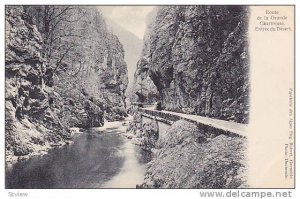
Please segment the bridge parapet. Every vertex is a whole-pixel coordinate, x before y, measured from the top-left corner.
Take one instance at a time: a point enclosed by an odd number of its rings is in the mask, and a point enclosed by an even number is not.
[[[138,102],[131,102],[130,105],[135,106],[146,108],[147,107],[152,107],[155,105],[153,104]]]
[[[175,115],[173,114],[167,113],[162,111],[150,110],[146,108],[140,108],[139,111],[143,114],[147,116],[152,116],[151,118],[157,117],[155,118],[158,120],[165,121],[167,123],[171,125],[172,124],[174,124],[172,123],[181,119],[180,116]]]
[[[224,134],[233,136],[246,137],[246,133],[247,125],[234,122],[204,117],[196,115],[192,115],[174,112],[168,111],[163,111],[153,110],[153,107],[149,107],[147,108],[140,108],[138,109],[139,111],[142,115],[142,117],[146,117],[153,120],[154,119],[165,124],[170,125],[179,120],[185,120],[196,124],[203,131],[219,135],[220,134]]]

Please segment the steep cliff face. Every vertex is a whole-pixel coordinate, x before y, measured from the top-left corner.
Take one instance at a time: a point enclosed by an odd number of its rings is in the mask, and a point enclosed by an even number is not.
[[[149,41],[151,40],[150,33],[152,31],[155,21],[155,17],[158,9],[154,9],[148,16],[149,17],[148,22],[148,26],[144,36],[144,41],[140,59],[139,59],[137,63],[137,67],[134,76],[134,87],[131,94],[131,99],[129,99],[133,102],[154,103],[159,100],[159,93],[155,85],[149,75],[151,66],[150,64],[151,58],[151,48],[150,50],[151,45]]]
[[[57,113],[53,110],[53,106],[48,93],[49,89],[45,84],[45,76],[46,70],[45,61],[41,54],[42,44],[43,41],[40,34],[35,26],[29,23],[28,16],[24,13],[23,8],[14,6],[15,7],[6,7],[5,23],[6,29],[5,45],[6,49],[5,54],[5,102],[6,154],[8,159],[14,156],[23,156],[35,152],[52,144],[56,144],[69,138],[70,136],[67,128],[60,123]]]
[[[53,85],[53,89],[62,96],[56,101],[67,105],[64,110],[64,114],[61,116],[62,120],[70,126],[86,127],[101,126],[103,122],[104,118],[109,121],[122,119],[126,116],[125,91],[127,87],[128,81],[126,64],[124,60],[124,51],[119,39],[108,30],[104,19],[101,14],[96,8],[87,6],[29,6],[26,11],[31,15],[34,22],[42,33],[43,38],[45,39],[44,52],[49,61],[48,64],[50,68],[46,71],[54,78],[49,78],[46,83]],[[56,14],[48,15],[43,13],[56,13],[57,18],[50,17]],[[50,18],[48,23],[45,22],[45,18]]]
[[[114,22],[109,20],[107,20],[108,25],[112,32],[117,36],[121,43],[124,49],[124,59],[126,63],[128,72],[128,85],[126,91],[126,96],[130,97],[133,91],[134,87],[134,75],[136,68],[138,60],[139,60],[142,49],[143,43],[141,39],[140,39],[132,33],[126,30],[118,25]]]
[[[90,7],[71,6],[6,6],[6,18],[5,84],[6,144],[7,162],[12,161],[18,157],[28,157],[32,154],[37,154],[55,145],[63,145],[70,137],[69,128],[74,126],[84,128],[103,126],[104,120],[120,120],[126,116],[125,101],[125,92],[128,82],[127,71],[123,48],[117,37],[107,30],[105,22],[98,10]]]
[[[249,90],[248,71],[249,65],[247,35],[247,27],[248,11],[246,7],[240,6],[165,6],[158,8],[149,29],[144,41],[147,49],[138,63],[144,63],[139,65],[137,71],[137,76],[149,76],[158,90],[159,96],[162,101],[164,107],[169,110],[195,114],[246,123],[248,118],[248,94]]]

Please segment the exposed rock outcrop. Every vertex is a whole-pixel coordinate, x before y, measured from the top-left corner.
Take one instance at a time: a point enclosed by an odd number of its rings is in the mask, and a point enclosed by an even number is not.
[[[152,21],[148,27],[148,33],[144,40],[144,47],[143,54],[139,62],[136,74],[136,88],[140,84],[141,79],[151,88],[149,93],[155,92],[151,83],[147,82],[150,77],[156,87],[163,105],[166,109],[181,112],[229,120],[243,123],[247,123],[249,104],[248,100],[249,84],[249,58],[247,37],[248,19],[248,9],[244,6],[210,6],[163,6],[156,9],[155,14]]]
[[[5,92],[5,131],[7,161],[11,161],[13,156],[23,156],[32,153],[36,153],[40,150],[47,147],[52,144],[56,144],[64,141],[70,138],[69,130],[62,125],[55,111],[53,111],[53,105],[48,93],[48,87],[44,84],[45,80],[46,68],[45,61],[41,53],[43,40],[37,28],[28,21],[28,16],[24,11],[22,6],[6,6],[5,21],[6,30],[5,45]]]
[[[186,121],[179,120],[170,127],[162,138],[160,138],[156,144],[156,151],[152,160],[148,163],[144,183],[137,186],[140,188],[222,188],[238,188],[247,187],[245,152],[245,139],[238,137],[230,137],[222,134],[217,136],[209,134],[200,130],[196,125]]]

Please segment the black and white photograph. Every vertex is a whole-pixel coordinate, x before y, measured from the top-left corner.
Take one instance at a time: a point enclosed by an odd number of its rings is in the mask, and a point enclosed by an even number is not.
[[[5,150],[5,189],[177,189],[238,189],[261,188],[294,188],[294,122],[287,122],[294,117],[294,79],[294,62],[294,6],[208,5],[57,5],[39,4],[35,5],[5,5]],[[264,53],[264,45],[274,44],[281,35],[288,35],[284,59],[286,64],[285,73],[281,74],[274,64],[264,61],[267,56],[280,59],[276,54],[278,47],[269,47],[274,53]],[[287,83],[272,76],[271,70],[291,80]],[[278,163],[267,150],[275,152],[282,158]],[[290,106],[279,104],[281,98],[276,97],[278,92]],[[284,109],[273,109],[274,105]],[[263,97],[273,92],[273,96]],[[271,119],[274,125],[268,126]],[[271,134],[275,134],[273,143]],[[282,132],[277,137],[277,130]],[[263,135],[270,138],[259,138]]]

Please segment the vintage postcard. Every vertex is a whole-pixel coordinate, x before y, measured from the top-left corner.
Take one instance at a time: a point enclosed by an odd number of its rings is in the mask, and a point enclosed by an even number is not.
[[[200,5],[48,5],[5,5],[5,189],[104,189],[108,188],[169,189],[216,189],[295,188],[295,17],[295,5]]]

